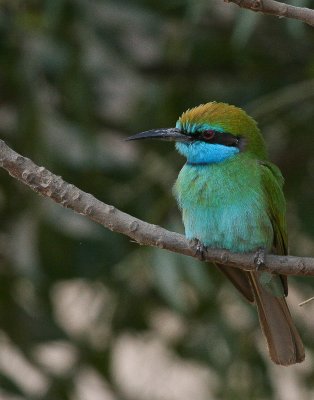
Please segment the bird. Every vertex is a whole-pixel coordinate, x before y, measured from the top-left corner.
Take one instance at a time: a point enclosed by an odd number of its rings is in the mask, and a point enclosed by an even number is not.
[[[177,151],[186,158],[186,162],[180,172],[173,188],[174,195],[181,211],[187,239],[196,240],[201,249],[215,248],[228,250],[237,253],[256,253],[258,261],[262,263],[265,255],[269,253],[284,255],[288,254],[288,245],[286,219],[286,205],[283,189],[284,179],[278,167],[269,161],[264,140],[255,120],[242,109],[226,103],[213,101],[189,109],[180,116],[174,128],[153,129],[130,136],[127,140],[156,139],[174,141]],[[271,360],[276,364],[286,366],[302,362],[305,357],[303,343],[293,321],[285,298],[288,294],[287,276],[265,273],[256,265],[256,270],[248,271],[219,264],[216,265],[246,299],[256,305],[261,327],[267,342]]]

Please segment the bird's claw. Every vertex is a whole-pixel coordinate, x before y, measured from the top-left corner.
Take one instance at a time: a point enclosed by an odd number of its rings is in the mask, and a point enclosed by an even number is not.
[[[256,270],[260,270],[261,268],[265,266],[265,257],[266,259],[265,249],[263,248],[259,248],[256,252],[254,258],[254,262],[256,269]]]
[[[207,247],[198,239],[193,239],[192,242],[195,247],[196,251],[195,250],[195,255],[199,260],[203,261],[207,258],[205,256],[207,251]]]

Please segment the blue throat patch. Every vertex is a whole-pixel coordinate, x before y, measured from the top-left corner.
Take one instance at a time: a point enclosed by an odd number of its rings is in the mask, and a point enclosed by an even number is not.
[[[200,141],[196,141],[192,142],[176,142],[176,148],[178,152],[187,158],[187,163],[194,165],[203,165],[223,162],[229,158],[239,153],[239,149],[236,147],[225,146],[220,144],[213,144],[207,143]]]

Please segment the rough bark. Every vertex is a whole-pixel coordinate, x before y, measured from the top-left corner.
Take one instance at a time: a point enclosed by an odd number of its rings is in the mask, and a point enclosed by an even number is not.
[[[169,231],[156,225],[150,224],[125,213],[110,205],[103,203],[92,195],[63,180],[60,176],[55,175],[44,167],[36,165],[34,162],[11,149],[4,141],[0,139],[0,166],[6,170],[9,174],[42,196],[50,198],[57,203],[78,213],[115,232],[124,234],[141,245],[152,246],[208,261],[252,271],[256,268],[254,261],[255,254],[235,254],[225,250],[215,249],[210,249],[200,257],[196,243],[187,240],[183,235]],[[263,270],[288,275],[314,275],[314,258],[268,255],[266,259],[266,266],[259,267]]]
[[[234,3],[240,7],[248,9],[256,12],[260,12],[276,16],[280,18],[288,18],[300,20],[311,26],[314,26],[314,10],[304,7],[300,7],[294,6],[284,3],[273,0],[223,0],[229,3]]]

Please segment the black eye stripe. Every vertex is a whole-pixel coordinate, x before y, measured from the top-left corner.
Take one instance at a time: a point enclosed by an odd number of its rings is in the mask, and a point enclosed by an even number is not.
[[[192,136],[196,138],[195,139],[209,143],[216,144],[221,144],[227,146],[235,147],[239,147],[240,143],[240,138],[227,132],[224,132],[212,130],[207,130],[205,131],[197,132]]]

